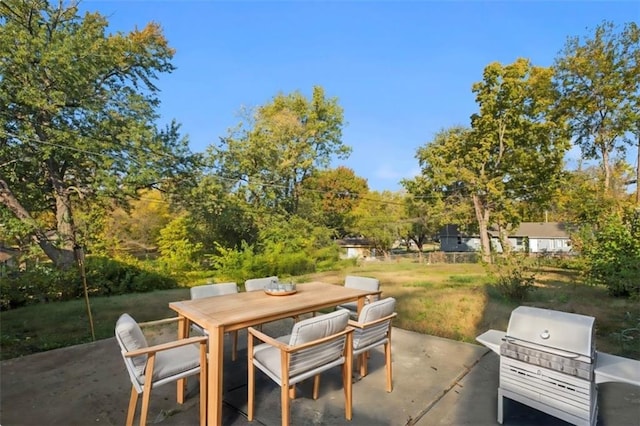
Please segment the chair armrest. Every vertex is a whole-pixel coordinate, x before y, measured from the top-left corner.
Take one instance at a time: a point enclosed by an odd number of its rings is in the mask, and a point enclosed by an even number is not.
[[[271,337],[256,329],[252,327],[248,327],[248,333],[252,336],[256,337],[259,340],[272,346],[279,347],[277,348],[283,349],[289,346]]]
[[[361,323],[350,319],[348,322],[349,326],[356,328],[363,329],[377,324],[383,322],[390,320],[397,316],[397,313],[393,313],[385,317],[366,323]]]
[[[181,318],[179,317],[170,317],[172,318],[168,318],[157,320],[156,320],[145,322],[138,323],[139,327],[143,327],[161,325],[176,322]]]
[[[209,338],[206,336],[199,336],[183,339],[181,339],[170,342],[152,346],[124,353],[124,357],[133,357],[142,355],[149,354],[171,349],[196,343],[205,344]]]

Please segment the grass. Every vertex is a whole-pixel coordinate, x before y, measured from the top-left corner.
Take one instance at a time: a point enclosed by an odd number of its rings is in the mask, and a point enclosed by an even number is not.
[[[491,284],[482,266],[473,264],[422,264],[401,261],[397,263],[369,262],[343,270],[319,273],[295,278],[296,282],[318,280],[338,284],[342,283],[346,274],[370,276],[380,279],[383,295],[396,297],[398,317],[393,325],[408,330],[473,343],[476,336],[489,329],[506,330],[511,312],[517,305],[503,298]],[[596,318],[596,343],[598,350],[640,360],[640,334],[632,329],[640,326],[640,303],[609,296],[605,288],[583,285],[572,271],[547,268],[538,271],[535,289],[522,304],[593,316]],[[84,299],[68,302],[36,305],[0,313],[1,359],[7,359],[28,354],[91,341],[91,333]],[[189,299],[188,288],[92,299],[91,306],[97,340],[112,337],[115,321],[121,313],[128,312],[141,322],[175,315],[168,307],[168,302]]]

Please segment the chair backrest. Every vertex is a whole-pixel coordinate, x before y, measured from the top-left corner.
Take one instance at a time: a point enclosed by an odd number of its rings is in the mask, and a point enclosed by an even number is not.
[[[130,315],[125,313],[121,315],[117,321],[115,328],[115,335],[121,349],[122,354],[135,350],[149,347],[146,339],[139,325]],[[135,357],[123,357],[132,380],[142,383],[141,379],[144,375],[147,359],[147,355],[143,355]]]
[[[345,287],[361,289],[363,290],[378,291],[380,286],[379,280],[374,278],[358,276],[347,275],[345,278],[344,285]]]
[[[289,346],[296,346],[315,341],[344,331],[347,326],[349,318],[349,313],[344,310],[338,310],[327,314],[314,317],[297,322],[294,326],[289,341]],[[291,356],[289,374],[292,376],[311,370],[319,366],[335,361],[343,356],[346,337],[344,335],[341,339],[331,340],[325,343],[295,352]]]
[[[269,277],[249,279],[245,281],[245,291],[249,292],[263,290],[266,286],[268,284],[274,281],[277,282],[278,280],[278,276],[271,276]]]
[[[363,324],[370,323],[380,319],[384,318],[393,314],[395,310],[395,306],[396,302],[395,298],[388,297],[364,306],[358,318],[358,323]],[[385,339],[388,330],[390,325],[391,319],[361,329],[356,328],[354,332],[354,340],[353,345],[355,349],[366,346]]]
[[[191,299],[198,299],[207,297],[211,297],[229,294],[238,293],[238,285],[234,282],[227,282],[229,283],[210,284],[195,286],[190,288],[190,293]]]

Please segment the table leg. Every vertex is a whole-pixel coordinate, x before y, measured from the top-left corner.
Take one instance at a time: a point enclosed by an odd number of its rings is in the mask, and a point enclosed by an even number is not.
[[[215,327],[208,330],[209,334],[209,359],[208,376],[207,409],[208,425],[213,426],[215,425],[220,426],[222,422],[223,379],[223,361],[224,339],[224,327]]]
[[[188,328],[189,326],[189,322],[185,317],[180,316],[178,322],[178,339],[188,338],[189,334]],[[186,379],[183,378],[178,380],[176,384],[177,388],[177,403],[183,404],[185,400]]]
[[[358,298],[357,305],[357,311],[358,317],[365,304],[366,298],[368,296],[362,296]]]

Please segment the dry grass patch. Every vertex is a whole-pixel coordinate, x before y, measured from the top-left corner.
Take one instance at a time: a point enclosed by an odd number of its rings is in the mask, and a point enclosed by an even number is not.
[[[364,262],[363,264],[337,273],[317,274],[302,279],[311,278],[339,284],[343,282],[345,275],[358,275],[374,277],[380,279],[383,296],[396,297],[398,315],[395,325],[401,328],[422,333],[473,343],[476,336],[489,329],[506,330],[511,312],[518,304],[505,299],[493,286],[483,267],[476,264],[422,264],[407,262],[392,263],[378,262]],[[575,271],[553,268],[540,268],[536,273],[535,288],[521,304],[592,316],[596,318],[596,343],[599,350],[640,360],[640,337],[624,340],[622,334],[623,330],[640,326],[640,304],[629,300],[610,297],[605,287],[596,287],[583,284]],[[626,333],[633,337],[637,334]]]

